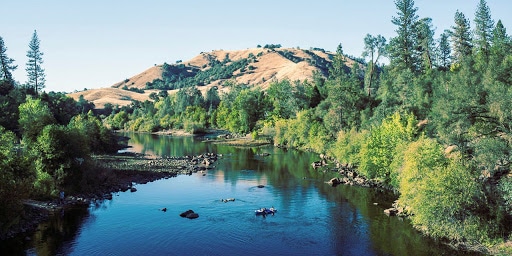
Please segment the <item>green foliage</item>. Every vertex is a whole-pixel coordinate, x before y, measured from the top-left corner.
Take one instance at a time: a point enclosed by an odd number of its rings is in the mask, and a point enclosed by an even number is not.
[[[19,144],[16,143],[17,139],[14,133],[6,130],[0,125],[0,205],[3,205],[0,208],[0,233],[1,233],[16,222],[22,207],[21,200],[27,198],[32,184],[33,174],[28,171],[28,163],[17,154],[21,149]]]
[[[503,201],[503,205],[506,211],[511,212],[512,212],[512,178],[508,177],[506,178],[502,178],[499,183],[498,187],[499,195],[501,195],[501,197]]]
[[[0,82],[8,84],[13,87],[14,85],[14,80],[11,73],[17,69],[17,65],[14,65],[14,59],[9,58],[6,53],[7,49],[7,48],[4,43],[4,41],[2,37],[0,37]],[[9,91],[6,91],[0,90],[0,95],[4,95]]]
[[[398,16],[392,18],[392,23],[397,26],[396,31],[398,35],[390,40],[389,49],[389,55],[392,66],[397,68],[397,70],[407,69],[412,72],[417,72],[419,60],[415,50],[418,44],[416,36],[417,34],[417,30],[416,26],[418,21],[418,17],[416,13],[418,8],[414,6],[414,0],[396,0],[395,4]]]
[[[26,64],[26,68],[28,80],[27,84],[31,89],[32,87],[37,94],[41,89],[45,88],[45,77],[44,70],[41,66],[43,62],[42,55],[44,54],[40,50],[40,41],[35,30],[34,31],[33,35],[29,44],[29,49],[27,53],[28,60]]]
[[[85,134],[81,134],[79,130],[59,125],[52,124],[44,127],[41,133],[37,138],[37,140],[31,148],[31,155],[34,160],[37,175],[36,188],[40,188],[38,196],[53,195],[61,188],[65,186],[67,182],[67,178],[74,175],[72,172],[76,172],[79,164],[75,159],[83,159],[89,155],[89,148]]]
[[[47,104],[39,99],[33,99],[32,97],[28,96],[25,103],[21,104],[19,107],[19,123],[23,138],[29,141],[35,141],[39,134],[43,129],[47,125],[55,123],[55,120]]]
[[[424,232],[434,237],[444,237],[458,241],[466,241],[472,244],[486,242],[488,241],[489,230],[494,224],[491,222],[488,223],[472,211],[478,208],[477,204],[482,198],[483,194],[480,186],[476,180],[474,174],[463,165],[460,157],[451,158],[447,166],[440,166],[434,169],[422,169],[421,178],[415,182],[415,187],[416,193],[413,200],[409,200],[410,207],[414,214],[411,218],[412,224],[421,228]]]
[[[377,179],[385,181],[391,184],[396,184],[397,170],[391,168],[391,163],[398,158],[401,152],[400,146],[413,140],[416,130],[416,122],[415,118],[412,114],[402,117],[400,114],[396,113],[385,119],[380,126],[373,127],[368,137],[362,146],[359,158],[361,162],[359,168],[360,173],[371,179]]]
[[[333,156],[340,162],[345,164],[349,164],[353,166],[359,165],[361,161],[359,152],[361,151],[362,146],[366,139],[368,135],[368,131],[364,130],[359,132],[354,128],[347,132],[342,130],[338,132],[338,135],[334,144],[329,150],[329,154]]]

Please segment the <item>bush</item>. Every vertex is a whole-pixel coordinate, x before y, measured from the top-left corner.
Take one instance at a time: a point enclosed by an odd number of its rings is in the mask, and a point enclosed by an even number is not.
[[[368,178],[381,180],[389,184],[396,184],[396,171],[391,166],[392,162],[399,156],[402,151],[399,147],[411,141],[416,131],[415,119],[411,113],[404,118],[397,112],[383,121],[381,125],[372,129],[368,137],[362,145],[359,158],[361,162],[359,169],[361,174]]]

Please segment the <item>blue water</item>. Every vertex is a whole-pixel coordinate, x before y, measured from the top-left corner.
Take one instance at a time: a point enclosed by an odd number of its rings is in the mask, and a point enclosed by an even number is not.
[[[182,138],[136,134],[130,134],[133,151],[169,156],[213,152],[223,154],[212,170],[208,170],[204,176],[200,173],[175,177],[137,185],[137,192],[116,193],[112,200],[100,202],[85,209],[70,210],[54,217],[34,234],[25,251],[28,255],[353,255],[448,255],[461,254],[423,236],[411,227],[408,221],[386,216],[382,211],[389,207],[396,196],[386,192],[366,188],[346,186],[331,187],[324,182],[335,176],[333,172],[314,170],[309,164],[319,158],[314,154],[266,147],[256,148],[237,148],[200,142],[197,138]],[[273,206],[279,211],[274,215],[256,216],[254,210]],[[200,215],[197,219],[181,218],[179,214],[190,208]],[[263,157],[255,154],[267,151],[271,156]],[[221,202],[227,198],[235,198],[234,202]],[[159,210],[165,207],[167,212]]]

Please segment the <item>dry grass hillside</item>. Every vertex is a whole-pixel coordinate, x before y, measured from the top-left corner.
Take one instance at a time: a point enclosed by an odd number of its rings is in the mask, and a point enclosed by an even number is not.
[[[236,70],[233,74],[232,78],[223,80],[221,79],[209,81],[209,83],[198,88],[205,93],[208,88],[218,85],[221,92],[228,89],[221,86],[228,80],[242,84],[246,84],[260,87],[263,89],[267,89],[271,82],[287,79],[294,81],[298,80],[302,81],[307,79],[311,80],[314,70],[326,76],[325,64],[330,62],[334,54],[319,50],[304,50],[292,48],[278,48],[274,49],[260,48],[252,48],[243,50],[216,50],[209,52],[203,52],[190,60],[180,63],[188,67],[203,71],[210,69],[209,63],[213,60],[223,61],[228,57],[230,61],[226,65],[239,60],[248,58],[252,59],[250,63],[251,68],[243,70]],[[146,90],[146,84],[162,78],[162,65],[156,65],[141,73],[112,85],[111,88],[94,89],[70,94],[70,96],[76,99],[82,94],[86,100],[93,102],[97,108],[103,108],[105,103],[122,106],[128,104],[133,100],[143,101],[149,99],[149,94],[155,90]],[[126,89],[145,90],[143,94],[127,90]],[[350,67],[353,63],[353,60],[347,58],[346,65]],[[323,63],[323,69],[321,67],[318,63]]]

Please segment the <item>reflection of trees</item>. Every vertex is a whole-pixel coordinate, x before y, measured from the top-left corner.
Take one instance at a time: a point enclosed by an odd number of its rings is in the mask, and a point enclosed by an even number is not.
[[[142,153],[151,152],[158,155],[169,156],[198,155],[207,152],[225,154],[216,164],[218,173],[223,173],[222,179],[234,186],[241,180],[247,180],[249,174],[244,170],[249,170],[255,181],[274,187],[272,191],[281,203],[280,207],[289,211],[305,214],[311,214],[311,207],[308,200],[293,200],[300,196],[306,197],[317,193],[333,204],[329,204],[328,224],[331,228],[330,237],[324,239],[331,239],[336,251],[340,253],[347,252],[347,247],[353,244],[355,248],[367,248],[367,253],[372,253],[372,246],[377,251],[392,255],[446,254],[447,249],[424,237],[411,227],[407,220],[402,221],[395,217],[389,217],[383,214],[383,209],[390,206],[397,196],[390,193],[372,189],[342,185],[335,188],[322,183],[337,175],[334,173],[315,170],[310,166],[312,162],[319,160],[318,155],[294,150],[285,150],[269,146],[254,148],[240,148],[224,145],[208,143],[202,143],[193,137],[154,136],[150,134],[136,133],[128,135],[132,138],[130,142],[143,148]],[[269,152],[269,156],[257,156],[256,153]],[[216,176],[208,176],[214,180]],[[372,205],[376,201],[380,205]]]
[[[83,224],[85,220],[89,219],[89,210],[85,207],[78,208],[73,208],[65,211],[57,212],[45,223],[41,223],[33,236],[33,240],[36,241],[35,248],[37,255],[52,255],[61,254],[66,255],[71,253],[72,248],[63,248],[63,244],[68,244],[76,238],[78,231]]]

